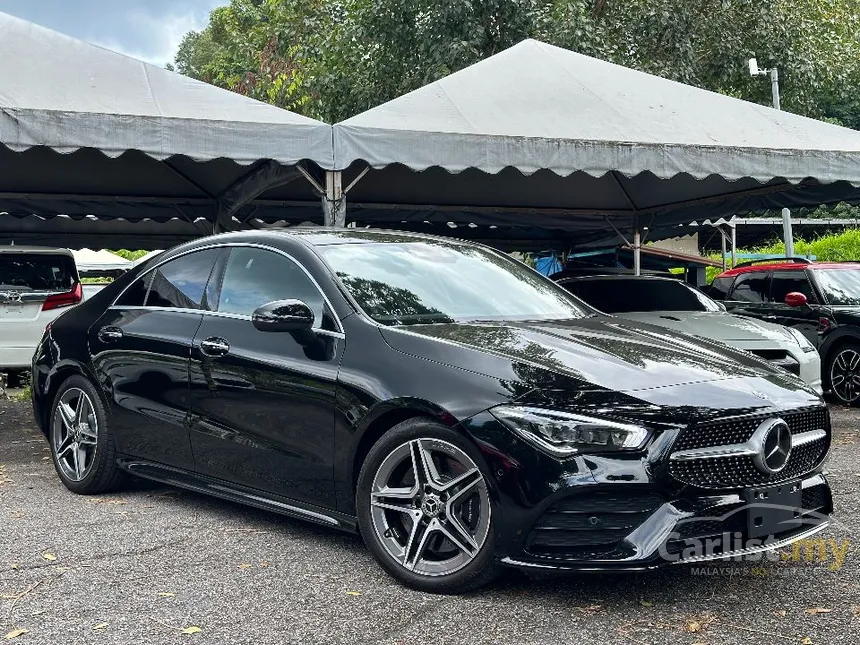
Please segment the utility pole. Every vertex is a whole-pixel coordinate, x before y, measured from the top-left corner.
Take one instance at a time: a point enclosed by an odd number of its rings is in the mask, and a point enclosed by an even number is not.
[[[781,110],[778,69],[775,67],[771,69],[759,69],[756,58],[749,59],[749,68],[751,76],[770,75],[772,91],[772,100],[774,109]],[[786,257],[794,257],[794,252],[793,237],[791,217],[791,211],[787,208],[783,208],[781,213],[783,224],[783,233]]]

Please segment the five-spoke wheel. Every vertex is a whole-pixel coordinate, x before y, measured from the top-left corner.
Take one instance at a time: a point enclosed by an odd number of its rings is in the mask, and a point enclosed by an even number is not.
[[[457,592],[483,584],[493,573],[491,541],[492,507],[487,481],[478,462],[480,458],[463,438],[449,429],[424,419],[413,419],[401,424],[387,434],[371,451],[360,476],[358,505],[360,526],[366,542],[385,568],[407,584],[428,591]]]
[[[64,391],[58,400],[54,413],[52,433],[52,443],[58,465],[65,475],[71,480],[79,482],[88,474],[93,465],[98,447],[98,423],[91,399],[82,389],[72,387]]]
[[[116,452],[106,410],[97,390],[84,376],[74,375],[61,384],[54,398],[49,427],[49,440],[55,467],[65,486],[73,492],[83,494],[96,494],[116,488],[124,478],[124,474],[117,465]]]

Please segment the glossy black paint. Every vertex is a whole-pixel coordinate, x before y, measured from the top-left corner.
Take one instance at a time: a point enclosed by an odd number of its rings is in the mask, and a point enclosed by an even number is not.
[[[691,424],[729,416],[823,405],[818,396],[800,381],[745,352],[675,335],[662,329],[602,316],[567,321],[380,326],[361,313],[314,248],[323,244],[412,239],[420,236],[368,231],[314,231],[232,233],[193,242],[157,256],[56,321],[38,349],[33,364],[33,406],[38,424],[45,431],[53,397],[64,377],[79,372],[100,385],[120,448],[122,466],[137,474],[341,528],[355,529],[355,483],[363,460],[374,440],[402,419],[426,415],[461,432],[479,447],[490,467],[489,484],[499,512],[494,512],[499,558],[559,567],[622,566],[619,562],[545,561],[528,552],[524,543],[531,527],[549,506],[568,495],[585,500],[600,490],[618,492],[636,510],[643,490],[663,500],[642,537],[642,559],[623,563],[625,569],[656,564],[645,545],[706,494],[671,479],[665,466],[678,430]],[[192,311],[115,307],[111,305],[140,275],[193,249],[254,245],[290,256],[307,271],[323,292],[332,329],[261,331],[251,317]],[[486,411],[495,405],[516,402],[647,424],[655,436],[642,452],[556,459],[528,445]],[[210,301],[217,301],[220,259],[207,286]],[[737,489],[707,493],[708,498],[737,495]],[[819,477],[820,467],[804,477]]]

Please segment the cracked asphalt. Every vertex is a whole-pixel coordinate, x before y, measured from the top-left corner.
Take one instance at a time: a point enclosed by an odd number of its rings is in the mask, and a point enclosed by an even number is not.
[[[74,496],[61,485],[49,460],[47,444],[32,424],[29,404],[0,401],[0,641],[19,644],[304,643],[483,643],[786,644],[857,644],[860,638],[860,411],[833,408],[835,443],[829,463],[839,522],[823,536],[849,546],[844,563],[837,571],[833,562],[770,562],[761,569],[748,564],[719,575],[697,575],[689,564],[644,574],[580,575],[535,580],[512,574],[486,589],[461,597],[432,596],[402,588],[381,571],[357,537],[199,495],[141,482],[120,493],[98,497]]]

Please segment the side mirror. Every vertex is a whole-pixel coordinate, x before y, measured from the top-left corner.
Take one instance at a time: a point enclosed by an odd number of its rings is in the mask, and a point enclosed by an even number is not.
[[[801,307],[807,305],[807,297],[803,293],[797,292],[789,292],[785,297],[785,304],[791,307]]]
[[[252,315],[252,323],[257,330],[267,332],[293,332],[312,329],[315,318],[311,308],[301,300],[290,299],[288,300],[276,301],[268,303],[256,309]]]

